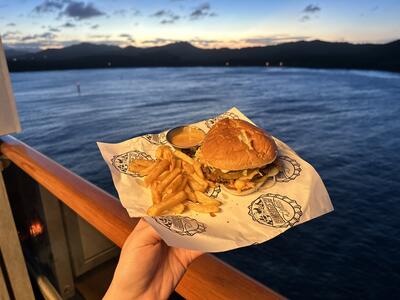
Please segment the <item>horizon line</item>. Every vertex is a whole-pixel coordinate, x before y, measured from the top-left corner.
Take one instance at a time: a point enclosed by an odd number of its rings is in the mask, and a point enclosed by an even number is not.
[[[144,49],[162,47],[182,43],[190,44],[192,47],[200,49],[208,50],[212,50],[229,49],[236,50],[252,48],[258,48],[276,46],[287,44],[297,43],[302,42],[318,42],[343,44],[362,45],[382,45],[389,44],[395,42],[400,41],[400,38],[394,39],[390,41],[384,42],[360,42],[338,41],[331,41],[317,38],[308,40],[306,39],[299,40],[274,43],[262,45],[249,46],[234,48],[236,47],[218,47],[210,48],[194,45],[193,41],[182,40],[178,40],[164,43],[164,44],[150,46],[120,45],[113,43],[108,43],[104,41],[78,41],[69,45],[65,45],[60,47],[56,47],[38,48],[36,53],[47,50],[58,49],[63,49],[68,48],[74,46],[85,44],[109,46],[114,46],[119,48],[124,49],[131,47]],[[4,43],[3,41],[4,50],[21,50],[30,48],[33,49],[35,48],[28,45],[25,48],[20,45],[16,47],[11,46],[14,44]]]

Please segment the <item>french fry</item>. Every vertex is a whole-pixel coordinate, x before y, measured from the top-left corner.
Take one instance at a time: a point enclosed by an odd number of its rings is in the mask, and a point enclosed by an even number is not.
[[[186,176],[182,176],[182,180],[180,185],[177,190],[180,191],[185,190],[186,185],[187,187],[187,182],[188,180]]]
[[[195,173],[191,174],[190,173],[190,177],[193,179],[201,186],[201,191],[203,192],[207,190],[208,186],[208,182],[206,180],[202,179]],[[198,188],[197,188],[198,192],[200,189]]]
[[[206,205],[194,203],[188,203],[187,206],[190,209],[197,212],[204,213],[215,213],[219,211],[221,209],[217,206],[211,205]]]
[[[188,183],[191,188],[194,191],[198,191],[203,192],[206,190],[206,186],[205,188],[204,186],[200,184],[195,180],[190,177],[188,179]]]
[[[204,187],[204,189],[207,189],[208,185],[208,182],[201,178],[195,173],[194,173],[190,175],[193,179],[197,181],[198,183]]]
[[[145,168],[146,168],[146,167],[139,165],[138,165],[134,163],[130,163],[128,167],[128,170],[131,172],[139,173],[141,171]]]
[[[195,172],[193,166],[190,164],[184,161],[182,161],[182,166],[184,170],[187,174],[193,174]]]
[[[179,204],[175,206],[170,209],[165,211],[164,214],[166,215],[170,214],[174,214],[174,215],[183,213],[183,212],[185,209],[185,205],[183,203],[179,203]]]
[[[155,152],[156,159],[162,159],[163,147],[159,146],[161,147],[158,147],[156,150],[156,154]]]
[[[175,169],[171,172],[169,172],[169,173],[160,183],[157,188],[158,192],[161,193],[162,193],[167,186],[177,177],[180,172],[180,169]]]
[[[163,174],[162,172],[158,178],[158,181],[161,182],[171,173],[167,170],[168,171],[164,171]]]
[[[168,160],[162,160],[157,163],[148,175],[144,180],[144,182],[145,186],[149,186],[155,179],[169,167],[169,163]]]
[[[152,186],[151,187],[151,192],[153,204],[156,204],[161,202],[161,196],[160,194],[156,189],[154,185]]]
[[[164,146],[159,146],[156,151],[156,158],[159,159],[165,159],[169,160],[174,157],[174,155],[169,146],[163,145]]]
[[[156,162],[154,160],[136,159],[129,163],[128,170],[132,172],[136,172],[138,173],[151,166]]]
[[[172,160],[174,157],[174,155],[170,147],[168,146],[162,146],[160,147],[164,147],[163,150],[162,157],[163,159]]]
[[[182,182],[183,177],[181,176],[183,175],[179,175],[166,187],[165,192],[167,194],[173,193],[178,190],[178,189]]]
[[[182,168],[182,160],[181,159],[177,159],[176,164],[176,168]]]
[[[202,179],[204,179],[204,175],[201,169],[201,166],[199,162],[197,161],[195,161],[193,165],[194,170],[197,175]]]
[[[196,191],[194,192],[198,202],[204,205],[220,206],[222,204],[221,202],[206,195],[198,191]]]
[[[154,163],[155,161],[156,160],[140,159],[135,159],[131,162],[137,165],[144,166],[144,167],[148,167]]]
[[[190,164],[191,165],[195,164],[194,163],[194,160],[190,157],[184,153],[178,150],[177,149],[174,153],[176,157],[177,157]]]
[[[164,158],[164,150],[165,152],[167,148],[169,148],[168,146],[164,145],[163,146],[159,146],[156,150],[156,153],[155,154],[157,159],[161,159],[160,160]]]
[[[159,163],[161,161],[157,160],[159,161],[155,160],[153,164],[148,167],[147,167],[141,171],[140,170],[140,175],[143,176],[149,175],[152,171]]]
[[[212,214],[218,212],[220,209],[221,202],[204,194],[208,187],[214,185],[205,179],[200,162],[194,160],[184,153],[178,150],[173,152],[170,147],[165,145],[157,147],[156,154],[156,160],[152,160],[138,159],[131,162],[128,167],[131,172],[136,172],[145,177],[144,180],[144,185],[150,189],[153,205],[147,209],[148,216],[156,216],[169,214],[174,215],[183,213],[187,209],[202,213],[208,213]]]
[[[171,171],[175,169],[177,158],[176,160],[173,156],[170,161],[171,161],[169,169]]]
[[[185,191],[187,195],[189,200],[193,202],[197,202],[197,199],[195,195],[191,189],[187,184],[185,188],[184,187],[184,191]]]
[[[147,214],[150,216],[156,216],[160,215],[163,211],[168,210],[175,206],[184,201],[187,197],[186,193],[183,191],[181,191],[166,200],[159,203],[155,204],[148,209]]]

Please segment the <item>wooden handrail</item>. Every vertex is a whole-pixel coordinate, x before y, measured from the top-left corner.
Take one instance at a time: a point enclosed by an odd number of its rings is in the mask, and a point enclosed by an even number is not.
[[[114,197],[92,184],[15,138],[10,136],[0,137],[0,153],[7,158],[79,215],[117,245],[121,247],[126,239],[137,223],[139,219],[130,218],[118,200]],[[234,268],[226,264],[214,256],[207,254],[200,257],[193,262],[178,285],[176,290],[179,294],[188,299],[284,299],[280,295]]]

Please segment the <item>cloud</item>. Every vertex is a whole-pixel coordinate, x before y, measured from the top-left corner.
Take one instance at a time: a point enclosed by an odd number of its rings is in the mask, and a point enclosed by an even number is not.
[[[96,8],[93,3],[88,3],[76,1],[69,1],[67,5],[64,10],[60,13],[60,16],[65,16],[70,17],[76,20],[82,20],[105,15],[105,13]]]
[[[166,16],[168,15],[168,11],[164,10],[160,10],[156,12],[153,14],[149,16],[153,17],[161,17]]]
[[[21,32],[19,31],[8,31],[3,34],[2,35],[2,39],[5,40],[16,39]]]
[[[189,42],[196,46],[203,47],[207,47],[207,48],[218,45],[224,42],[220,40],[218,40],[202,39],[198,38],[194,38],[194,39],[189,40]]]
[[[52,32],[60,32],[60,29],[53,27],[49,27],[49,31]]]
[[[68,28],[72,28],[76,27],[76,25],[70,22],[67,22],[62,25],[60,26],[63,27]]]
[[[42,34],[40,34],[26,35],[21,37],[20,40],[21,41],[36,41],[42,39],[50,40],[55,38],[56,36],[54,33],[50,32],[46,32]]]
[[[155,38],[157,39],[146,40],[141,43],[146,44],[152,46],[159,46],[167,44],[172,43],[178,42],[180,40],[171,39],[159,38]]]
[[[100,28],[99,27],[99,25],[97,24],[95,24],[90,27],[90,28],[95,30],[96,29]]]
[[[306,22],[310,20],[310,16],[308,15],[304,15],[300,18],[300,22]]]
[[[45,0],[40,4],[34,7],[33,11],[38,14],[52,12],[62,9],[64,5],[64,1],[62,0]]]
[[[65,47],[82,43],[82,40],[77,40],[73,39],[69,40],[51,39],[42,39],[39,37],[43,35],[35,35],[39,40],[28,40],[22,41],[18,40],[18,41],[7,42],[7,46],[8,48],[12,47],[13,49],[20,50],[29,50],[29,52],[36,52],[41,49],[52,48],[58,48]],[[111,35],[89,35],[87,38],[87,42],[98,44],[103,44],[114,45],[118,46],[122,43],[121,39],[110,39]]]
[[[12,22],[10,23],[9,23],[5,26],[10,27],[15,27],[16,25],[16,24]]]
[[[134,16],[140,16],[141,15],[141,11],[137,9],[131,8],[130,12],[131,10],[131,15]]]
[[[88,35],[92,38],[99,39],[107,39],[111,37],[111,35],[107,34],[97,34],[93,35]]]
[[[232,40],[203,39],[199,37],[192,38],[192,39],[186,41],[197,47],[206,48],[235,48],[250,47],[261,46],[274,45],[284,43],[293,42],[301,40],[307,40],[312,37],[306,36],[283,34],[279,35],[263,36],[256,36],[248,38]],[[145,47],[154,46],[160,46],[172,43],[181,42],[182,40],[173,39],[169,38],[156,38],[148,40],[140,41],[138,43],[147,46]]]
[[[127,40],[131,42],[135,42],[135,41],[131,34],[129,34],[123,33],[125,34],[120,34],[119,37],[125,38]]]
[[[321,8],[318,6],[316,5],[310,4],[306,6],[303,10],[304,13],[309,14],[317,13],[317,12],[321,11]]]
[[[217,14],[213,12],[211,12],[211,7],[209,3],[203,3],[193,10],[190,14],[190,18],[191,20],[195,20],[207,17],[212,17],[217,16]]]
[[[41,49],[46,48],[59,48],[65,46],[69,46],[71,45],[80,43],[82,41],[76,40],[63,41],[45,40],[39,40],[41,41],[18,42],[20,41],[9,43],[7,43],[8,46],[13,48],[13,49],[26,51],[31,52],[37,52]]]
[[[274,35],[270,36],[267,36],[255,37],[243,39],[240,41],[248,44],[255,45],[259,46],[272,45],[280,43],[284,43],[302,40],[306,40],[310,38],[311,37],[305,36],[300,36],[280,35]]]
[[[180,16],[176,14],[171,11],[162,9],[163,10],[160,10],[149,16],[152,16],[150,17],[162,18],[162,21],[161,19],[160,24],[166,25],[167,24],[172,24],[174,23],[181,18]]]
[[[311,20],[312,16],[317,14],[317,13],[321,11],[321,8],[317,5],[309,4],[304,8],[302,12],[304,14],[300,17],[299,21],[302,22],[306,22]]]
[[[8,44],[3,44],[5,50],[14,50],[21,51],[27,53],[35,53],[39,51],[41,50],[37,47],[29,47],[31,46],[24,44],[26,43],[20,44],[22,43],[6,43]],[[16,44],[17,46],[17,47],[15,46]]]
[[[168,24],[172,24],[176,22],[176,21],[180,19],[180,16],[176,15],[172,15],[174,16],[170,16],[168,19],[164,19],[160,21],[160,24],[164,24],[162,25]]]
[[[114,10],[113,13],[113,15],[117,15],[120,16],[125,17],[127,12],[125,9],[117,9],[119,10]]]

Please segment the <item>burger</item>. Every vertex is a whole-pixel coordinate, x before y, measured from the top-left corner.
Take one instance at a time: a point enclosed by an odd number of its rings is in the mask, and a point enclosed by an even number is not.
[[[256,191],[263,186],[268,179],[274,177],[279,171],[279,165],[276,160],[278,151],[274,140],[268,133],[246,121],[226,118],[219,121],[213,126],[207,134],[201,146],[196,153],[196,157],[201,163],[203,172],[208,180],[222,185],[228,191],[236,195],[244,195],[252,193]]]

